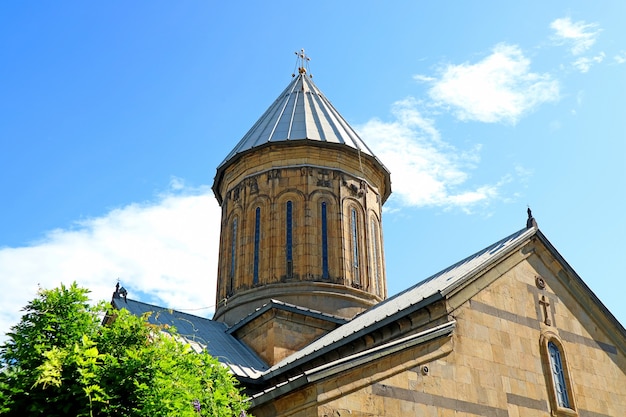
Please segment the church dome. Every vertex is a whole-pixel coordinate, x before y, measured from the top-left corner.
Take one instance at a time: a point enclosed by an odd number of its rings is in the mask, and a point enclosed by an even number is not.
[[[260,147],[272,144],[305,141],[312,143],[317,143],[321,146],[330,145],[346,146],[358,152],[359,156],[363,156],[374,159],[376,164],[389,176],[388,171],[371,150],[319,89],[302,68],[279,96],[230,152],[218,167],[215,180],[216,184],[220,181],[226,167],[235,161],[241,156]],[[216,196],[220,202],[223,198],[214,187]],[[388,193],[383,196],[384,201],[388,197]],[[386,189],[391,190],[388,182]]]
[[[301,65],[297,75],[233,149],[217,169],[213,190],[222,210],[222,217],[215,319],[232,325],[257,309],[274,300],[346,319],[350,319],[386,297],[382,228],[382,206],[391,193],[389,172],[316,86]]]

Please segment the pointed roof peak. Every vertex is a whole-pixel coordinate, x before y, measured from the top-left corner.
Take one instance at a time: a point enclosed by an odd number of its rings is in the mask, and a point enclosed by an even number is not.
[[[292,73],[293,79],[289,84],[233,149],[219,166],[218,170],[226,165],[238,155],[265,144],[301,140],[332,143],[345,145],[371,157],[376,157],[371,150],[319,89],[312,80],[312,75],[308,74],[308,64],[310,59],[303,49],[297,54],[296,68],[297,72]]]

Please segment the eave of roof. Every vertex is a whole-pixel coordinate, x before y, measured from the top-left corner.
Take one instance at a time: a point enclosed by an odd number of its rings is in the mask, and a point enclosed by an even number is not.
[[[118,309],[124,308],[134,315],[140,316],[147,313],[151,313],[148,320],[152,324],[173,326],[181,338],[197,350],[204,349],[223,364],[227,366],[238,378],[250,381],[259,379],[268,367],[251,349],[228,333],[226,324],[201,317],[129,299],[114,296],[112,302],[114,307]]]
[[[254,395],[251,399],[251,406],[255,407],[279,397],[307,384],[311,383],[372,361],[417,345],[429,342],[442,337],[450,335],[453,331],[456,325],[454,320],[443,324],[409,336],[347,356],[309,370]]]
[[[234,334],[238,330],[253,320],[271,309],[275,309],[298,313],[299,314],[335,323],[341,325],[345,324],[348,320],[342,317],[337,316],[306,308],[278,300],[271,299],[270,302],[265,304],[246,316],[232,326],[226,331],[230,334]]]

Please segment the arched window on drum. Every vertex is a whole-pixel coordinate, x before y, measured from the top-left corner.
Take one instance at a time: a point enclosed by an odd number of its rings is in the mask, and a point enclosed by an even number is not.
[[[379,233],[378,223],[376,218],[372,217],[371,220],[371,231],[370,229],[371,237],[371,247],[372,269],[373,290],[376,295],[381,296],[382,271],[381,252]]]

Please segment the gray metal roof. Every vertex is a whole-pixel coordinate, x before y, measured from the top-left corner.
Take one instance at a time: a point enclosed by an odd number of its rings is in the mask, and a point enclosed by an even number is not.
[[[148,321],[153,324],[174,326],[181,337],[197,351],[205,349],[222,363],[230,368],[236,376],[242,378],[257,379],[268,367],[255,353],[244,344],[226,332],[228,326],[223,323],[181,312],[129,299],[125,300],[117,295],[113,297],[113,306],[119,309],[124,308],[134,315],[140,316],[146,313],[151,313]]]
[[[373,327],[381,326],[393,321],[401,315],[407,314],[442,298],[453,289],[472,277],[479,271],[509,252],[511,248],[521,244],[537,232],[536,228],[521,230],[497,242],[467,258],[447,268],[365,311],[349,322],[329,333],[297,352],[271,367],[264,375],[268,377],[297,365],[302,361],[334,349],[339,344],[347,343],[373,330]]]
[[[218,169],[224,165],[236,155],[267,143],[300,140],[307,140],[343,144],[347,145],[373,157],[373,153],[317,87],[305,72],[300,72],[246,134],[220,165]]]
[[[270,310],[275,309],[298,313],[302,315],[316,318],[321,320],[325,320],[331,322],[341,325],[345,324],[348,320],[342,317],[325,313],[312,309],[307,308],[284,302],[279,300],[271,299],[270,302],[263,305],[236,323],[227,330],[228,334],[233,334],[242,327],[261,315]]]
[[[250,379],[269,378],[311,359],[352,341],[411,312],[419,309],[445,297],[448,293],[476,275],[480,271],[498,261],[539,231],[534,227],[523,229],[501,240],[420,282],[404,291],[372,307],[361,314],[269,368],[254,352],[234,337],[224,323],[128,299],[126,301],[118,296],[112,299],[116,308],[125,308],[137,316],[151,311],[149,322],[157,324],[166,324],[174,326],[185,340],[197,349],[205,348],[208,352],[230,368],[236,376]],[[275,304],[284,308],[290,305],[273,300]]]

